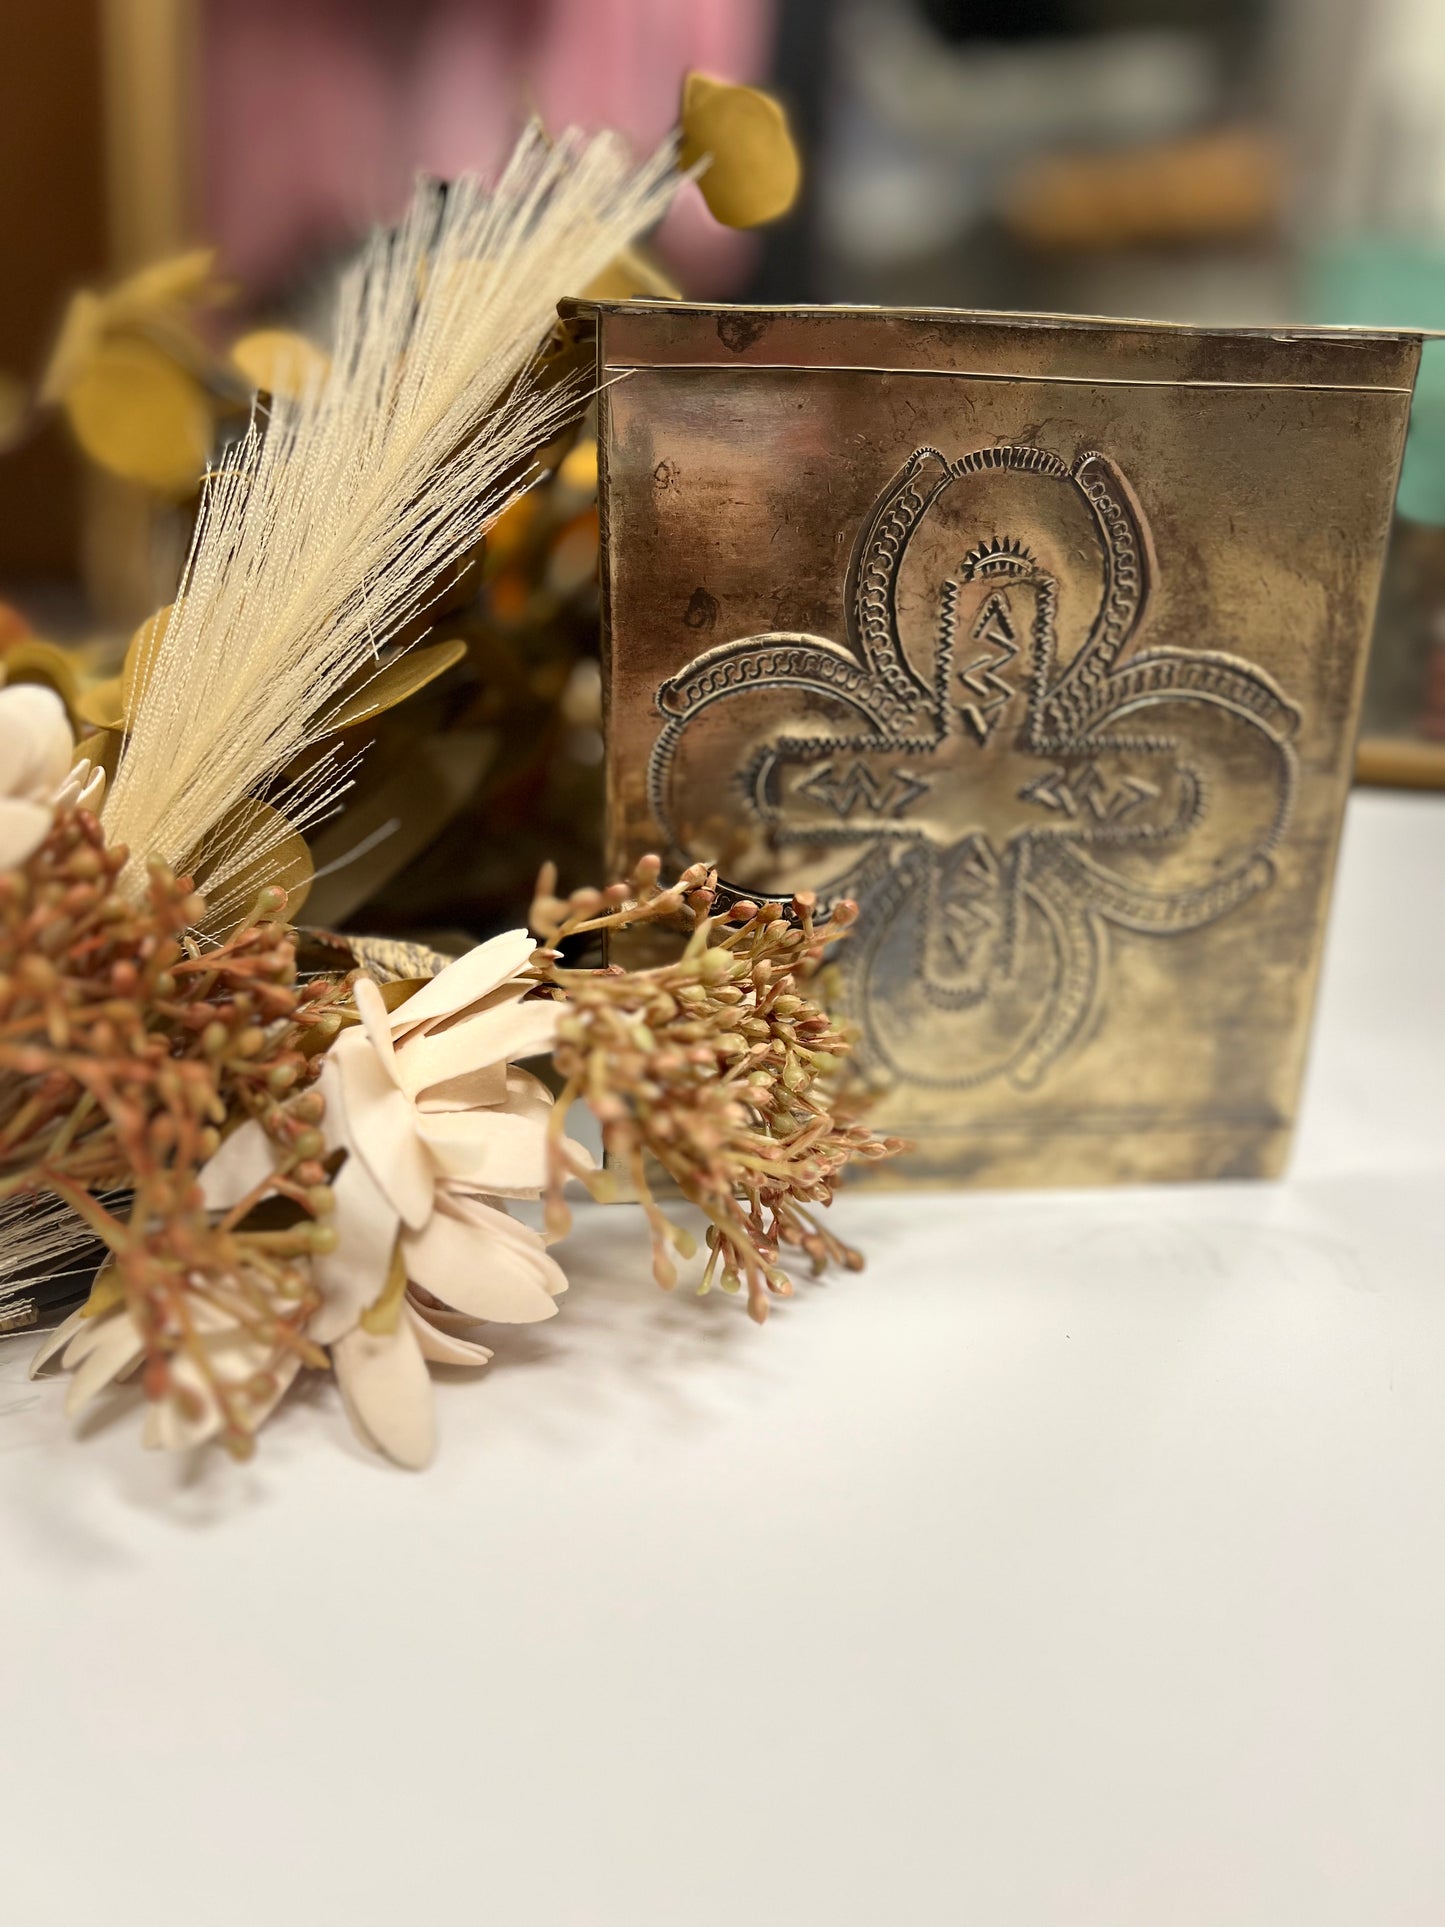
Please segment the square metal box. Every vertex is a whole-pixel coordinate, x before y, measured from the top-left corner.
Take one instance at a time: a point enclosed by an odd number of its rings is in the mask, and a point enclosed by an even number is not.
[[[1417,335],[1336,331],[1234,331],[1019,315],[570,303],[564,315],[597,335],[610,853],[615,873],[652,848],[679,864],[705,857],[740,894],[856,896],[864,914],[839,959],[843,995],[861,1033],[860,1062],[882,1094],[874,1119],[916,1144],[895,1177],[1029,1184],[1273,1175],[1282,1167],[1295,1114],[1369,635],[1420,345]]]

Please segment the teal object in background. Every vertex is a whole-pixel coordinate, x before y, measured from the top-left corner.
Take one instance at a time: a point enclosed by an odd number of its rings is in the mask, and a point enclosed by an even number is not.
[[[1445,243],[1436,246],[1394,238],[1360,238],[1317,246],[1306,255],[1304,272],[1307,310],[1316,323],[1445,330]],[[1415,522],[1445,527],[1445,342],[1424,343],[1397,502],[1397,513]]]

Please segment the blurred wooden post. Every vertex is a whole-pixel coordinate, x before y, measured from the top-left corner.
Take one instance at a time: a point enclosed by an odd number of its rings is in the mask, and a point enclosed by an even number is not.
[[[107,212],[112,266],[120,274],[187,246],[195,231],[193,150],[194,80],[197,23],[194,0],[101,0],[101,42],[107,166]]]
[[[117,277],[182,249],[197,238],[194,141],[197,0],[100,0],[100,39],[105,136],[107,237],[111,271]],[[174,517],[141,488],[91,468],[85,474],[82,570],[93,611],[103,622],[127,629],[167,597],[179,559]]]
[[[65,298],[76,285],[101,274],[106,262],[98,29],[94,0],[47,0],[43,6],[0,6],[0,229],[5,239],[6,296],[0,306],[0,372],[26,389],[35,383],[44,365]],[[17,593],[29,607],[36,592],[53,601],[56,584],[74,575],[80,522],[78,465],[60,423],[47,421],[0,459],[0,597]]]

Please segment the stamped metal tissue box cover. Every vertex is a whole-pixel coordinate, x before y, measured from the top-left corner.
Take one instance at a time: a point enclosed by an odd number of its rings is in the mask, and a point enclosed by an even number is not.
[[[866,1072],[882,1093],[871,1120],[914,1141],[902,1175],[1000,1184],[1270,1175],[1282,1167],[1297,1101],[1372,614],[1419,353],[1417,336],[1339,331],[1227,331],[1037,316],[571,303],[572,325],[596,328],[599,367],[610,853],[615,874],[654,847],[678,864],[705,858],[740,895],[856,897],[863,913],[838,970]]]

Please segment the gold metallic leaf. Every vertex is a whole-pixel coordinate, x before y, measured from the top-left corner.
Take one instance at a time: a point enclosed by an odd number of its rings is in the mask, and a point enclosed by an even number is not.
[[[77,718],[99,729],[114,731],[124,730],[130,726],[135,705],[139,702],[151,666],[147,656],[154,636],[166,625],[174,605],[167,604],[138,626],[128,643],[121,673],[92,682],[82,690],[74,706]],[[142,674],[142,661],[146,661],[145,678]]]
[[[156,640],[168,625],[175,604],[166,604],[139,625],[133,634],[127,647],[121,678],[121,714],[125,728],[132,726],[137,708],[154,665],[153,651]]]
[[[498,749],[495,732],[451,729],[417,740],[380,782],[364,784],[339,820],[318,827],[315,856],[321,872],[308,906],[313,920],[328,927],[353,918],[380,889],[420,855],[475,794]],[[377,960],[362,942],[356,950],[361,961],[369,964]]]
[[[467,647],[463,640],[453,639],[414,647],[388,661],[355,685],[323,725],[327,729],[341,730],[370,719],[418,692],[465,656]]]
[[[799,158],[781,105],[768,94],[750,87],[728,84],[692,71],[684,81],[681,120],[680,165],[686,170],[705,160],[709,161],[697,184],[710,211],[722,224],[737,228],[754,227],[784,215],[795,201],[802,176]]]
[[[61,402],[90,364],[102,341],[120,336],[145,339],[156,348],[162,340],[172,344],[187,363],[206,361],[205,348],[191,321],[191,309],[225,298],[227,291],[211,280],[215,251],[202,248],[152,263],[104,294],[86,288],[75,293],[69,304],[38,393],[42,403]]]
[[[101,340],[76,372],[62,399],[71,427],[88,457],[109,471],[181,501],[195,491],[206,463],[212,436],[212,416],[200,383],[160,349],[141,338],[121,336]]]
[[[379,987],[382,1003],[389,1014],[404,1004],[431,980],[427,978],[404,978],[382,983]]]
[[[76,762],[86,758],[93,767],[104,768],[108,784],[113,779],[117,769],[122,742],[121,733],[117,730],[101,728],[81,739],[76,746]]]
[[[39,400],[50,405],[62,400],[80,371],[90,360],[101,338],[105,319],[105,310],[100,297],[90,290],[79,290],[71,299],[67,306],[56,342],[39,388]]]
[[[246,798],[225,816],[185,864],[209,900],[201,928],[206,934],[222,938],[249,916],[261,890],[276,884],[288,892],[286,918],[294,921],[308,894],[314,870],[312,855],[303,837],[280,811],[258,799]],[[263,854],[208,887],[208,876],[219,867],[226,867],[232,853],[260,841],[267,845]]]
[[[0,677],[6,683],[36,683],[50,688],[61,697],[72,719],[77,715],[82,685],[74,660],[67,650],[33,636],[27,636],[0,647]]]
[[[196,306],[225,298],[227,290],[212,279],[217,254],[214,248],[198,248],[167,257],[144,266],[100,298],[111,321],[131,323],[148,318],[167,309]]]
[[[124,1276],[112,1257],[108,1257],[95,1276],[88,1296],[81,1310],[81,1317],[88,1319],[106,1315],[125,1302]]]
[[[230,353],[232,363],[248,383],[258,390],[285,397],[297,396],[313,381],[323,376],[330,367],[330,357],[301,334],[284,329],[262,329],[247,334],[233,344]]]
[[[82,690],[75,706],[76,718],[97,730],[106,732],[122,730],[124,718],[123,677],[118,674],[95,681]]]
[[[622,251],[583,291],[592,300],[620,300],[641,296],[660,299],[680,299],[681,291],[644,249],[631,247]]]

